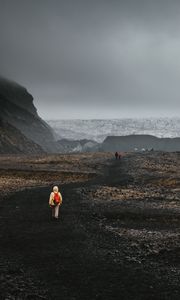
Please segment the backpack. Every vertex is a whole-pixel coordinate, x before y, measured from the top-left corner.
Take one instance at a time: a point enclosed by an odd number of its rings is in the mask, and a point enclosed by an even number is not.
[[[58,205],[60,202],[60,197],[59,193],[54,193],[54,195],[53,199],[54,205]]]

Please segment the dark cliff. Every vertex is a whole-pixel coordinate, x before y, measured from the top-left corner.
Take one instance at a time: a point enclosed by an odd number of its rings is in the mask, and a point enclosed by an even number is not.
[[[7,123],[0,121],[0,154],[39,154],[43,152],[43,149],[38,145],[32,141],[28,139],[17,129],[11,125]]]
[[[26,138],[41,146],[45,152],[58,152],[59,147],[55,140],[53,131],[48,124],[44,121],[38,116],[37,111],[33,103],[33,97],[29,94],[25,88],[15,83],[2,78],[0,78],[0,103],[1,107],[0,114],[0,119],[5,122],[11,125],[15,128],[19,130]]]

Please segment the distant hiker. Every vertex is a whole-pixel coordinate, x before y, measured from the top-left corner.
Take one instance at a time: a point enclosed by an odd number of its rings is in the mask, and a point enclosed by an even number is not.
[[[118,158],[118,152],[116,152],[115,155],[116,161]]]
[[[121,158],[121,153],[119,153],[118,155],[119,161]]]
[[[60,192],[59,191],[58,186],[54,186],[49,198],[49,206],[51,207],[52,211],[52,218],[54,219],[58,219],[59,213],[59,208],[62,203],[62,196]]]

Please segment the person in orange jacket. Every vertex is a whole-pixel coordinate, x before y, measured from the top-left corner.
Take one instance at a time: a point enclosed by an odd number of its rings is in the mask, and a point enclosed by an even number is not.
[[[52,211],[52,218],[57,220],[59,216],[59,208],[62,203],[62,196],[60,192],[59,193],[59,189],[58,186],[54,186],[49,198],[49,206],[51,207]]]

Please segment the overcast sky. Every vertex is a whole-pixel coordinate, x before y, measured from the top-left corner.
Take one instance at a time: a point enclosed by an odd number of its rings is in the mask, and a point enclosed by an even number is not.
[[[0,0],[0,70],[1,74],[25,86],[33,96],[40,115],[46,119],[81,118],[108,118],[162,116],[178,116],[180,109],[180,0],[174,0],[26,0]]]

